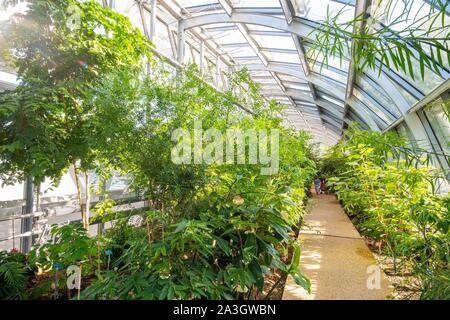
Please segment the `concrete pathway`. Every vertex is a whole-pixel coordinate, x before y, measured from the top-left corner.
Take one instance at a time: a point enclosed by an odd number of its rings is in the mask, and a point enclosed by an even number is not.
[[[288,277],[284,291],[283,300],[345,300],[349,299],[362,300],[373,300],[384,299],[390,294],[391,290],[389,283],[384,276],[382,269],[378,267],[376,260],[360,235],[342,208],[334,195],[320,195],[315,197],[316,204],[310,214],[305,217],[305,224],[300,233],[299,237],[302,242],[302,251],[300,265],[300,269],[311,281],[311,293],[309,294],[302,288],[295,284],[292,278]]]

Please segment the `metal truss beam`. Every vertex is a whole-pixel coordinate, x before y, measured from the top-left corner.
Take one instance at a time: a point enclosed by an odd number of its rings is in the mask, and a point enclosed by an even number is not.
[[[307,60],[305,56],[305,50],[302,43],[302,39],[296,35],[292,33],[292,38],[296,48],[296,52],[299,58],[303,68],[304,74],[307,76],[311,74],[311,72]],[[293,4],[291,0],[280,0],[281,7],[283,11],[289,26],[292,22],[295,15],[295,9]],[[308,81],[308,84],[314,101],[318,98],[314,85]],[[317,111],[320,117],[320,111],[318,107],[316,107]],[[321,121],[323,125],[322,117]]]
[[[358,66],[355,66],[353,58],[355,52],[359,50],[359,47],[363,44],[359,41],[354,40],[353,38],[351,46],[352,54],[350,59],[347,82],[346,93],[346,100],[351,98],[353,95],[353,89],[357,74],[356,73]],[[367,15],[367,11],[372,1],[373,0],[356,0],[355,13],[355,18],[359,17],[362,15]],[[360,20],[354,25],[353,29],[354,33],[358,33],[365,28],[366,20]],[[347,102],[344,108],[344,117],[346,117],[347,111],[349,105]],[[342,126],[342,131],[344,128]]]

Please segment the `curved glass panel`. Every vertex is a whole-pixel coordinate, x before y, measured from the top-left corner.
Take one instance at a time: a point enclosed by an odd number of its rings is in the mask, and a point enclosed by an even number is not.
[[[377,123],[378,124],[382,124],[383,129],[384,128],[388,126],[387,125],[395,120],[396,119],[391,116],[390,116],[382,109],[377,104],[372,101],[371,101],[366,97],[356,88],[354,88],[353,93],[356,98],[364,105],[365,105],[367,110],[371,113],[375,114],[377,116],[373,118]],[[377,119],[379,119],[382,121],[377,121]]]
[[[340,133],[340,124],[346,119],[342,119],[345,102],[343,100],[346,92],[353,86],[353,94],[373,117],[379,127],[384,128],[401,116],[393,97],[401,94],[411,106],[450,77],[450,70],[442,69],[442,76],[426,67],[424,79],[411,79],[406,73],[386,68],[384,73],[394,85],[395,95],[383,88],[381,80],[366,75],[356,76],[354,82],[348,83],[350,58],[325,57],[316,54],[301,37],[285,30],[311,30],[328,16],[341,12],[336,22],[351,21],[354,17],[357,0],[158,0],[153,42],[160,53],[180,63],[194,63],[204,65],[204,80],[223,88],[227,83],[222,77],[216,78],[216,60],[219,55],[219,68],[221,72],[248,66],[252,79],[261,85],[262,94],[287,106],[289,121],[297,126],[313,132],[316,140],[332,140],[338,137],[333,131]],[[431,11],[427,0],[373,0],[370,13],[377,23],[373,28],[389,24],[393,31],[399,31],[411,24],[422,23],[425,29],[431,22],[427,15]],[[113,5],[115,10],[129,17],[132,24],[143,32],[150,31],[151,25],[150,5],[149,1],[115,0]],[[430,107],[425,110],[438,139],[444,141],[450,134],[438,117],[439,111]],[[183,19],[192,19],[198,22],[185,30],[185,52],[177,58],[178,22]],[[432,35],[448,35],[450,28],[450,19],[447,15],[442,22],[442,28],[434,30]],[[348,119],[357,121],[366,128],[365,120],[350,108],[346,114]],[[420,66],[417,59],[412,59],[414,73],[420,75]],[[6,69],[5,63],[0,60],[0,71]],[[169,68],[173,69],[174,62],[166,62]],[[336,106],[333,110],[328,110],[319,104],[329,107]],[[0,25],[5,19],[4,15],[0,15]],[[26,5],[19,2],[18,9]],[[389,1],[395,5],[388,6]],[[403,18],[396,22],[398,16]]]
[[[382,90],[374,81],[363,76],[357,76],[356,83],[357,87],[378,102],[393,116],[397,118],[401,116],[400,112],[398,110],[395,106],[395,102],[386,94]]]
[[[448,114],[445,113],[444,109],[445,107],[442,99],[438,99],[438,100],[434,102],[424,110],[428,118],[433,129],[433,131],[439,143],[441,148],[444,152],[447,157],[450,157],[450,124]]]
[[[327,13],[332,16],[339,12],[340,12],[338,22],[345,22],[353,19],[354,15],[354,7],[351,3],[354,1],[348,1],[346,4],[345,1],[317,0],[292,0],[295,10],[295,15],[298,17],[304,18],[315,21],[321,21],[326,19]]]

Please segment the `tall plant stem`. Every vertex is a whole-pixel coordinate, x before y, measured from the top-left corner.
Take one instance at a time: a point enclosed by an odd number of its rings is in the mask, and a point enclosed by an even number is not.
[[[285,277],[286,279],[287,274],[284,274],[279,277],[279,278],[274,284],[269,291],[264,299],[264,300],[268,300],[271,297],[272,293],[279,284]]]
[[[79,285],[77,289],[78,289],[77,294],[77,300],[80,300],[81,287],[81,283],[82,275],[81,277],[82,271],[82,266],[80,263],[79,280],[78,285]]]
[[[150,224],[149,226],[148,216],[146,219],[147,233],[149,245],[152,242],[151,237]]]

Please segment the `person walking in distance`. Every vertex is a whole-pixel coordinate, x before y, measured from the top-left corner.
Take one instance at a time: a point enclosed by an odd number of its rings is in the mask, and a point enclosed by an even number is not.
[[[325,179],[323,178],[319,179],[321,180],[321,193],[325,194],[326,188]]]
[[[321,179],[317,178],[314,180],[315,190],[317,195],[319,195],[321,192]]]

